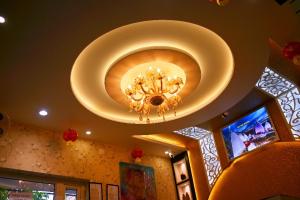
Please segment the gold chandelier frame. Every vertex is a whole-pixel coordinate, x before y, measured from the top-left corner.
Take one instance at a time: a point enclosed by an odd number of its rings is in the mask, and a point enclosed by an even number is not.
[[[186,78],[185,83],[180,89],[179,93],[177,93],[182,99],[193,92],[199,84],[201,76],[200,66],[191,56],[181,50],[173,49],[156,48],[154,49],[146,49],[137,51],[126,56],[120,59],[111,66],[106,75],[105,80],[105,88],[109,96],[117,102],[122,105],[129,107],[128,96],[125,95],[120,86],[122,78],[127,71],[138,65],[155,61],[159,61],[163,62],[170,63],[179,67],[184,71]],[[162,95],[157,95],[156,101],[161,101]],[[154,66],[155,69],[161,66]],[[156,99],[152,98],[153,101]],[[151,98],[147,98],[150,100]]]

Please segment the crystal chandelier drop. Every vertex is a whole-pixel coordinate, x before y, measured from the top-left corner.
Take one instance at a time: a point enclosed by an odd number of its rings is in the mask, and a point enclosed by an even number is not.
[[[143,74],[139,74],[134,80],[133,85],[128,85],[128,89],[125,89],[125,93],[128,97],[130,101],[129,105],[131,110],[137,112],[139,115],[139,120],[142,121],[145,117],[147,123],[151,123],[149,117],[151,110],[156,110],[158,116],[162,116],[163,120],[165,120],[165,113],[171,109],[176,117],[176,108],[180,102],[181,98],[178,94],[183,84],[183,81],[181,77],[172,77],[166,76],[158,67],[155,71],[152,67],[149,67],[147,71]]]

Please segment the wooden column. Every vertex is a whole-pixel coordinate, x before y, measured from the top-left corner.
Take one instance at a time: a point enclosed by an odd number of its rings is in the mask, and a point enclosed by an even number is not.
[[[55,186],[55,200],[65,200],[65,187],[64,183],[56,183]]]
[[[208,182],[205,168],[204,163],[202,156],[200,145],[198,141],[192,141],[188,146],[188,153],[193,179],[195,189],[196,197],[197,195],[197,200],[207,200],[209,196],[210,190]]]
[[[86,196],[87,192],[86,187],[82,185],[77,187],[78,196],[78,200],[86,200],[87,198],[87,194]]]

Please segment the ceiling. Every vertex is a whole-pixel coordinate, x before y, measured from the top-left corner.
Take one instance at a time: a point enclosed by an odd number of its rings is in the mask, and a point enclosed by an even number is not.
[[[300,86],[300,68],[299,66],[295,66],[292,62],[286,59],[284,59],[281,53],[281,47],[284,46],[285,42],[276,41],[272,40],[269,40],[270,46],[270,53],[269,66],[270,66],[278,73],[285,77],[292,82],[297,85]],[[299,34],[296,36],[291,36],[291,41],[299,41]],[[300,16],[299,19],[300,21]]]
[[[116,101],[106,92],[113,90],[118,94],[126,97],[121,90],[115,91],[116,88],[120,88],[120,83],[115,83],[113,88],[106,87],[105,82],[112,71],[116,66],[114,64],[125,56],[141,53],[141,49],[145,52],[151,54],[151,50],[159,50],[156,48],[163,48],[170,51],[183,53],[193,61],[197,63],[189,69],[183,65],[181,56],[177,55],[173,55],[174,58],[166,61],[165,51],[156,52],[159,58],[149,55],[151,61],[160,61],[176,65],[171,67],[174,73],[176,68],[182,69],[183,73],[175,73],[180,76],[185,75],[188,80],[181,90],[182,92],[186,92],[188,84],[191,82],[195,83],[195,87],[184,97],[182,95],[184,101],[176,109],[176,116],[171,112],[165,113],[165,121],[155,113],[150,113],[149,117],[152,124],[156,123],[179,119],[197,111],[209,104],[221,94],[228,85],[233,76],[234,66],[233,55],[225,41],[216,34],[208,29],[194,24],[180,21],[168,20],[150,20],[142,22],[130,24],[113,30],[96,39],[83,50],[74,63],[71,74],[71,84],[73,92],[79,102],[89,110],[99,116],[114,121],[131,124],[147,124],[146,120],[139,121],[137,113],[132,112],[128,112],[128,106],[116,104]],[[120,76],[113,75],[114,79],[122,79],[131,70],[136,68],[140,69],[141,66],[125,59],[129,66],[125,66],[117,67],[117,74]],[[132,60],[141,62],[146,68],[148,62],[140,57]],[[201,79],[198,85],[196,78],[190,78],[195,74],[200,76],[201,71]],[[164,71],[169,67],[162,65],[166,63],[160,63],[159,68]],[[164,128],[166,123],[161,123],[159,128]],[[127,98],[125,103],[129,104]],[[138,71],[137,75],[142,71]]]
[[[8,23],[0,25],[0,71],[1,75],[0,84],[0,110],[10,115],[12,119],[20,122],[58,131],[62,131],[70,127],[75,128],[81,133],[81,137],[87,137],[109,143],[135,145],[140,143],[137,139],[133,139],[131,135],[167,132],[198,124],[202,124],[231,108],[251,92],[263,69],[270,63],[275,66],[279,59],[277,54],[273,52],[269,53],[268,37],[282,45],[291,40],[299,40],[300,30],[300,19],[286,6],[279,6],[272,0],[261,1],[257,0],[231,1],[226,7],[220,7],[205,0],[197,1],[163,0],[140,1],[136,0],[112,1],[94,1],[86,2],[64,1],[22,1],[15,3],[8,1],[2,1],[0,7],[0,14],[6,17]],[[222,38],[228,45],[232,52],[234,60],[234,73],[227,87],[215,100],[199,110],[187,116],[163,123],[153,124],[129,124],[116,122],[97,116],[83,107],[73,95],[70,84],[70,76],[72,67],[76,59],[82,50],[98,37],[114,29],[129,24],[149,20],[163,20],[185,21],[196,24],[212,30]],[[38,117],[37,111],[42,108],[48,109],[49,115],[45,118]],[[87,129],[91,129],[94,133],[88,137],[82,133]],[[251,94],[249,98],[257,98]],[[215,55],[216,60],[221,55]],[[211,74],[211,78],[218,78]]]

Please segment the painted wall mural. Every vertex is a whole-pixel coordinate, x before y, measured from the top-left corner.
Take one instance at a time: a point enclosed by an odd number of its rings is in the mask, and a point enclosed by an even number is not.
[[[157,200],[155,181],[154,170],[152,167],[128,163],[120,162],[119,167],[120,165],[120,173],[121,195],[121,199],[124,200]]]

